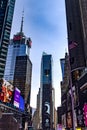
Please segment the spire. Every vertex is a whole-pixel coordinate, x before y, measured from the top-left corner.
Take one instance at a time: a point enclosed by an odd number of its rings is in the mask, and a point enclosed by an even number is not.
[[[24,20],[23,22],[24,18],[24,8],[22,14],[21,26],[20,31],[22,34],[23,30],[23,24]]]

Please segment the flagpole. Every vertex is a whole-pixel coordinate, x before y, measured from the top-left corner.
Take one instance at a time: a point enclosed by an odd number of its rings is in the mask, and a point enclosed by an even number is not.
[[[71,102],[72,106],[71,104],[72,108],[72,114],[73,126],[73,130],[76,130],[75,126],[75,122],[74,113],[75,115],[74,110],[74,99],[73,94],[72,83],[71,72],[70,59],[70,54],[68,57],[69,61],[68,59],[69,71],[69,75],[70,83],[71,95]],[[69,50],[69,45],[68,47],[68,52]]]

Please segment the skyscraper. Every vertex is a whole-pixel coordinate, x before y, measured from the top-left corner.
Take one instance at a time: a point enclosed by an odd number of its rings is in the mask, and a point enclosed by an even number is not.
[[[31,84],[32,68],[32,64],[29,57],[31,45],[31,39],[26,37],[23,32],[23,15],[22,18],[20,32],[19,32],[15,35],[14,35],[13,39],[10,40],[10,45],[9,43],[8,50],[6,64],[5,70],[4,77],[7,81],[9,81],[14,84],[15,87],[19,88],[19,89],[21,92],[21,94],[25,100],[25,104],[26,103],[30,104],[30,100]]]
[[[53,118],[54,114],[54,99],[55,101],[54,97],[53,84],[52,69],[52,55],[49,55],[45,53],[44,52],[42,56],[41,67],[41,100],[40,104],[41,102],[42,117],[42,129],[45,130],[49,130],[51,129],[54,122],[54,116]]]
[[[73,129],[78,126],[78,127],[82,127],[84,126],[83,119],[83,109],[84,105],[87,100],[85,101],[82,99],[87,99],[86,82],[87,80],[85,80],[87,71],[87,0],[65,0],[66,8],[67,27],[68,35],[68,40],[69,58],[70,63],[69,70],[71,71],[70,74],[71,75],[69,79],[70,81],[69,88],[71,90],[67,91],[67,116],[65,117],[68,117],[68,113],[70,116],[69,109],[73,110],[72,111],[72,119]],[[82,119],[78,121],[78,119],[79,111],[82,118]],[[69,123],[67,119],[67,126],[69,129]],[[70,98],[69,95],[69,91],[71,91]],[[72,103],[73,104],[69,105],[71,103],[68,103],[72,101]],[[69,108],[69,106],[72,106],[72,108]],[[71,101],[70,99],[71,96]],[[77,122],[76,120],[77,117]],[[77,110],[77,114],[76,112]],[[82,96],[83,95],[85,96]]]
[[[4,72],[6,60],[7,53],[9,41],[11,29],[12,22],[14,10],[15,2],[15,0],[0,0],[0,78],[2,78],[4,74]]]
[[[66,13],[67,23],[68,39],[68,45],[70,57],[70,61],[71,69],[73,77],[76,77],[73,75],[77,75],[78,72],[78,74],[77,78],[78,77],[82,74],[85,69],[86,66],[87,68],[87,1],[85,0],[72,0],[74,1],[69,0],[65,0],[66,8]]]

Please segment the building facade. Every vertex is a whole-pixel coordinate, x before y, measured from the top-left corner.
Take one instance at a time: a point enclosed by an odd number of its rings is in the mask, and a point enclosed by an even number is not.
[[[8,49],[8,47],[10,36],[11,29],[13,16],[15,3],[15,0],[0,0],[0,78],[3,78],[5,66],[7,53]]]
[[[41,105],[41,108],[42,112],[41,110],[42,120],[42,129],[44,130],[48,130],[52,129],[54,122],[54,101],[55,103],[54,99],[55,101],[54,96],[55,98],[54,94],[53,85],[52,68],[52,55],[49,55],[45,53],[43,53],[41,63],[41,103],[40,101]]]
[[[85,0],[76,0],[78,1],[73,0],[72,2],[69,0],[65,0],[66,8],[66,14],[67,24],[68,40],[68,44],[70,59],[71,68],[73,79],[75,74],[76,76],[78,72],[78,77],[80,77],[83,72],[84,72],[85,68],[87,65],[87,42],[86,44],[87,40],[86,41],[87,37],[87,20],[86,22],[87,16],[86,17],[87,13],[87,1]]]
[[[25,101],[25,104],[29,104],[30,106],[30,101],[31,87],[31,83],[32,69],[32,64],[28,56],[17,56],[16,59],[15,70],[14,74],[14,78],[13,85],[18,88],[21,92],[21,94]]]
[[[69,57],[68,58],[68,69],[66,70],[66,74],[71,74],[66,76],[69,76],[63,80],[61,83],[61,89],[62,93],[61,97],[63,113],[62,114],[62,123],[64,127],[70,130],[70,129],[74,129],[74,127],[78,128],[83,129],[87,128],[86,119],[87,119],[86,116],[83,111],[86,107],[85,103],[87,103],[87,96],[86,88],[87,90],[86,83],[86,78],[87,68],[86,70],[87,64],[87,25],[87,1],[85,0],[72,0],[74,1],[69,0],[65,0],[66,14],[67,26],[68,44]],[[74,111],[72,108],[72,100],[73,98],[73,103]],[[70,62],[70,67],[69,65]],[[65,121],[67,122],[64,122]]]

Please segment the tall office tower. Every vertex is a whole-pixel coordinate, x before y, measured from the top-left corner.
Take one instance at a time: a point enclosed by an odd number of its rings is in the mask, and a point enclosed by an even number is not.
[[[53,113],[54,102],[53,104],[54,100],[54,94],[53,87],[52,82],[53,84],[52,73],[52,55],[49,55],[45,53],[44,52],[42,56],[41,67],[41,99],[40,104],[41,102],[42,117],[42,129],[45,130],[50,130],[53,126],[54,120],[52,119],[54,119],[53,115],[54,111]]]
[[[70,60],[71,70],[71,76],[70,81],[71,81],[69,86],[71,86],[70,88],[71,94],[69,97],[68,95],[67,100],[67,112],[66,117],[68,117],[68,115],[71,115],[73,120],[72,122],[73,126],[73,130],[75,126],[75,125],[82,127],[83,127],[83,122],[81,119],[79,124],[75,119],[76,117],[74,116],[77,116],[77,120],[78,120],[78,115],[79,112],[76,113],[76,111],[80,110],[80,115],[81,115],[83,107],[85,106],[81,105],[85,103],[84,100],[80,100],[83,99],[84,99],[84,96],[81,95],[85,95],[85,100],[87,96],[86,89],[85,90],[86,86],[85,85],[86,83],[84,79],[85,79],[85,73],[87,73],[87,0],[65,0],[66,8],[67,27],[68,35],[68,44]],[[72,113],[75,113],[73,114],[69,113],[70,111],[70,106],[72,106]],[[67,126],[69,129],[69,123],[67,119]],[[72,100],[72,103],[73,104],[69,105],[70,103]],[[69,90],[67,94],[69,95]],[[70,102],[70,97],[71,97],[71,100]],[[82,114],[82,118],[83,120],[83,116]],[[84,77],[83,79],[81,78]],[[77,98],[80,97],[82,98]],[[76,110],[73,110],[74,109]]]
[[[0,78],[2,78],[4,74],[4,72],[6,60],[7,53],[9,40],[10,36],[12,22],[14,10],[15,2],[15,0],[0,0]]]
[[[72,0],[74,1],[69,0],[65,0],[66,8],[66,13],[67,23],[68,39],[68,43],[70,58],[71,69],[73,78],[73,81],[79,78],[79,77],[83,72],[87,66],[87,0]],[[77,78],[75,79],[74,78],[75,76]]]
[[[21,93],[25,100],[25,102],[30,102],[30,96],[31,86],[32,64],[30,60],[29,56],[31,45],[31,39],[26,37],[23,32],[23,16],[22,18],[20,32],[15,35],[14,36],[12,40],[11,40],[8,48],[8,52],[7,57],[5,70],[4,77],[7,81],[9,81],[13,83],[15,87],[18,87],[21,91]],[[28,99],[29,97],[29,101]]]

